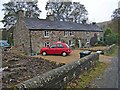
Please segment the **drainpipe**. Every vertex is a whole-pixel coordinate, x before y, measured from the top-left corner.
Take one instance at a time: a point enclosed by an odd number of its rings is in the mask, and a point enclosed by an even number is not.
[[[31,30],[29,30],[30,40],[30,53],[32,57],[32,47],[31,36]]]

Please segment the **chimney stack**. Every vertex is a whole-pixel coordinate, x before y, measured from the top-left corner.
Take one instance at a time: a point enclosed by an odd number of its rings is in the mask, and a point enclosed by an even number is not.
[[[96,25],[96,22],[92,22],[93,25]]]
[[[50,10],[52,9],[48,10],[47,14],[47,18],[45,19],[52,21],[54,21],[55,20],[54,15],[52,10]]]
[[[17,10],[17,18],[20,19],[24,19],[24,11],[23,10],[19,10],[18,12]]]
[[[86,24],[86,20],[84,20],[83,19],[82,24]]]
[[[54,21],[54,16],[52,15],[47,15],[47,18],[45,19],[52,21]]]

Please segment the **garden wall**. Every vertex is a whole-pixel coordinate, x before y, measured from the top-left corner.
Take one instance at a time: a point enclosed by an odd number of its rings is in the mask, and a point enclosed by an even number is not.
[[[113,44],[111,45],[104,50],[104,55],[110,54],[113,50],[115,46],[115,44]]]
[[[95,66],[96,64],[97,62],[98,64],[99,58],[99,54],[95,53],[90,55],[75,61],[76,62],[73,62],[69,64],[67,64],[58,68],[54,69],[39,76],[37,76],[33,78],[28,80],[16,85],[15,88],[15,89],[24,90],[24,88],[63,88],[66,84],[67,83],[76,78],[80,75],[85,71]]]
[[[40,75],[47,72],[59,67],[63,66],[65,64],[57,63],[52,61],[52,62],[48,60],[46,60],[42,58],[36,58],[28,56],[25,55],[18,52],[14,50],[3,51],[3,53],[0,48],[1,54],[0,52],[1,59],[0,66],[1,64],[0,71],[0,79],[3,79],[1,80],[0,81],[0,85],[2,82],[2,87],[3,89],[8,88],[12,88],[19,83],[30,79],[36,76],[36,75]]]

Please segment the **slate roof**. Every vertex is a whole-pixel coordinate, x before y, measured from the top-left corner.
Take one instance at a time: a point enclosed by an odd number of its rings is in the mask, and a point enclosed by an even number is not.
[[[58,21],[52,21],[44,19],[40,19],[36,18],[37,19],[33,18],[25,18],[25,23],[28,28],[28,29],[33,30],[64,30],[68,31],[66,30],[71,31],[91,31],[98,32],[102,32],[102,30],[99,26],[91,24],[83,24],[70,22]]]

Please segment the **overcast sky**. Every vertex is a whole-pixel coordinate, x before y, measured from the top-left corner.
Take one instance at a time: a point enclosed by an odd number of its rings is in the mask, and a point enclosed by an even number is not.
[[[100,22],[107,21],[111,19],[111,16],[113,12],[117,7],[118,9],[118,3],[120,0],[73,0],[71,1],[79,2],[84,5],[85,5],[86,8],[88,12],[88,17],[90,22]],[[45,19],[46,15],[45,7],[46,3],[48,0],[38,0],[38,5],[39,9],[43,12],[40,14],[40,18],[41,18]],[[3,8],[2,4],[7,2],[11,0],[0,0],[0,20],[2,20],[4,15],[3,15],[4,13],[1,9]],[[2,22],[1,24],[0,22],[0,28],[4,27],[3,26]]]

